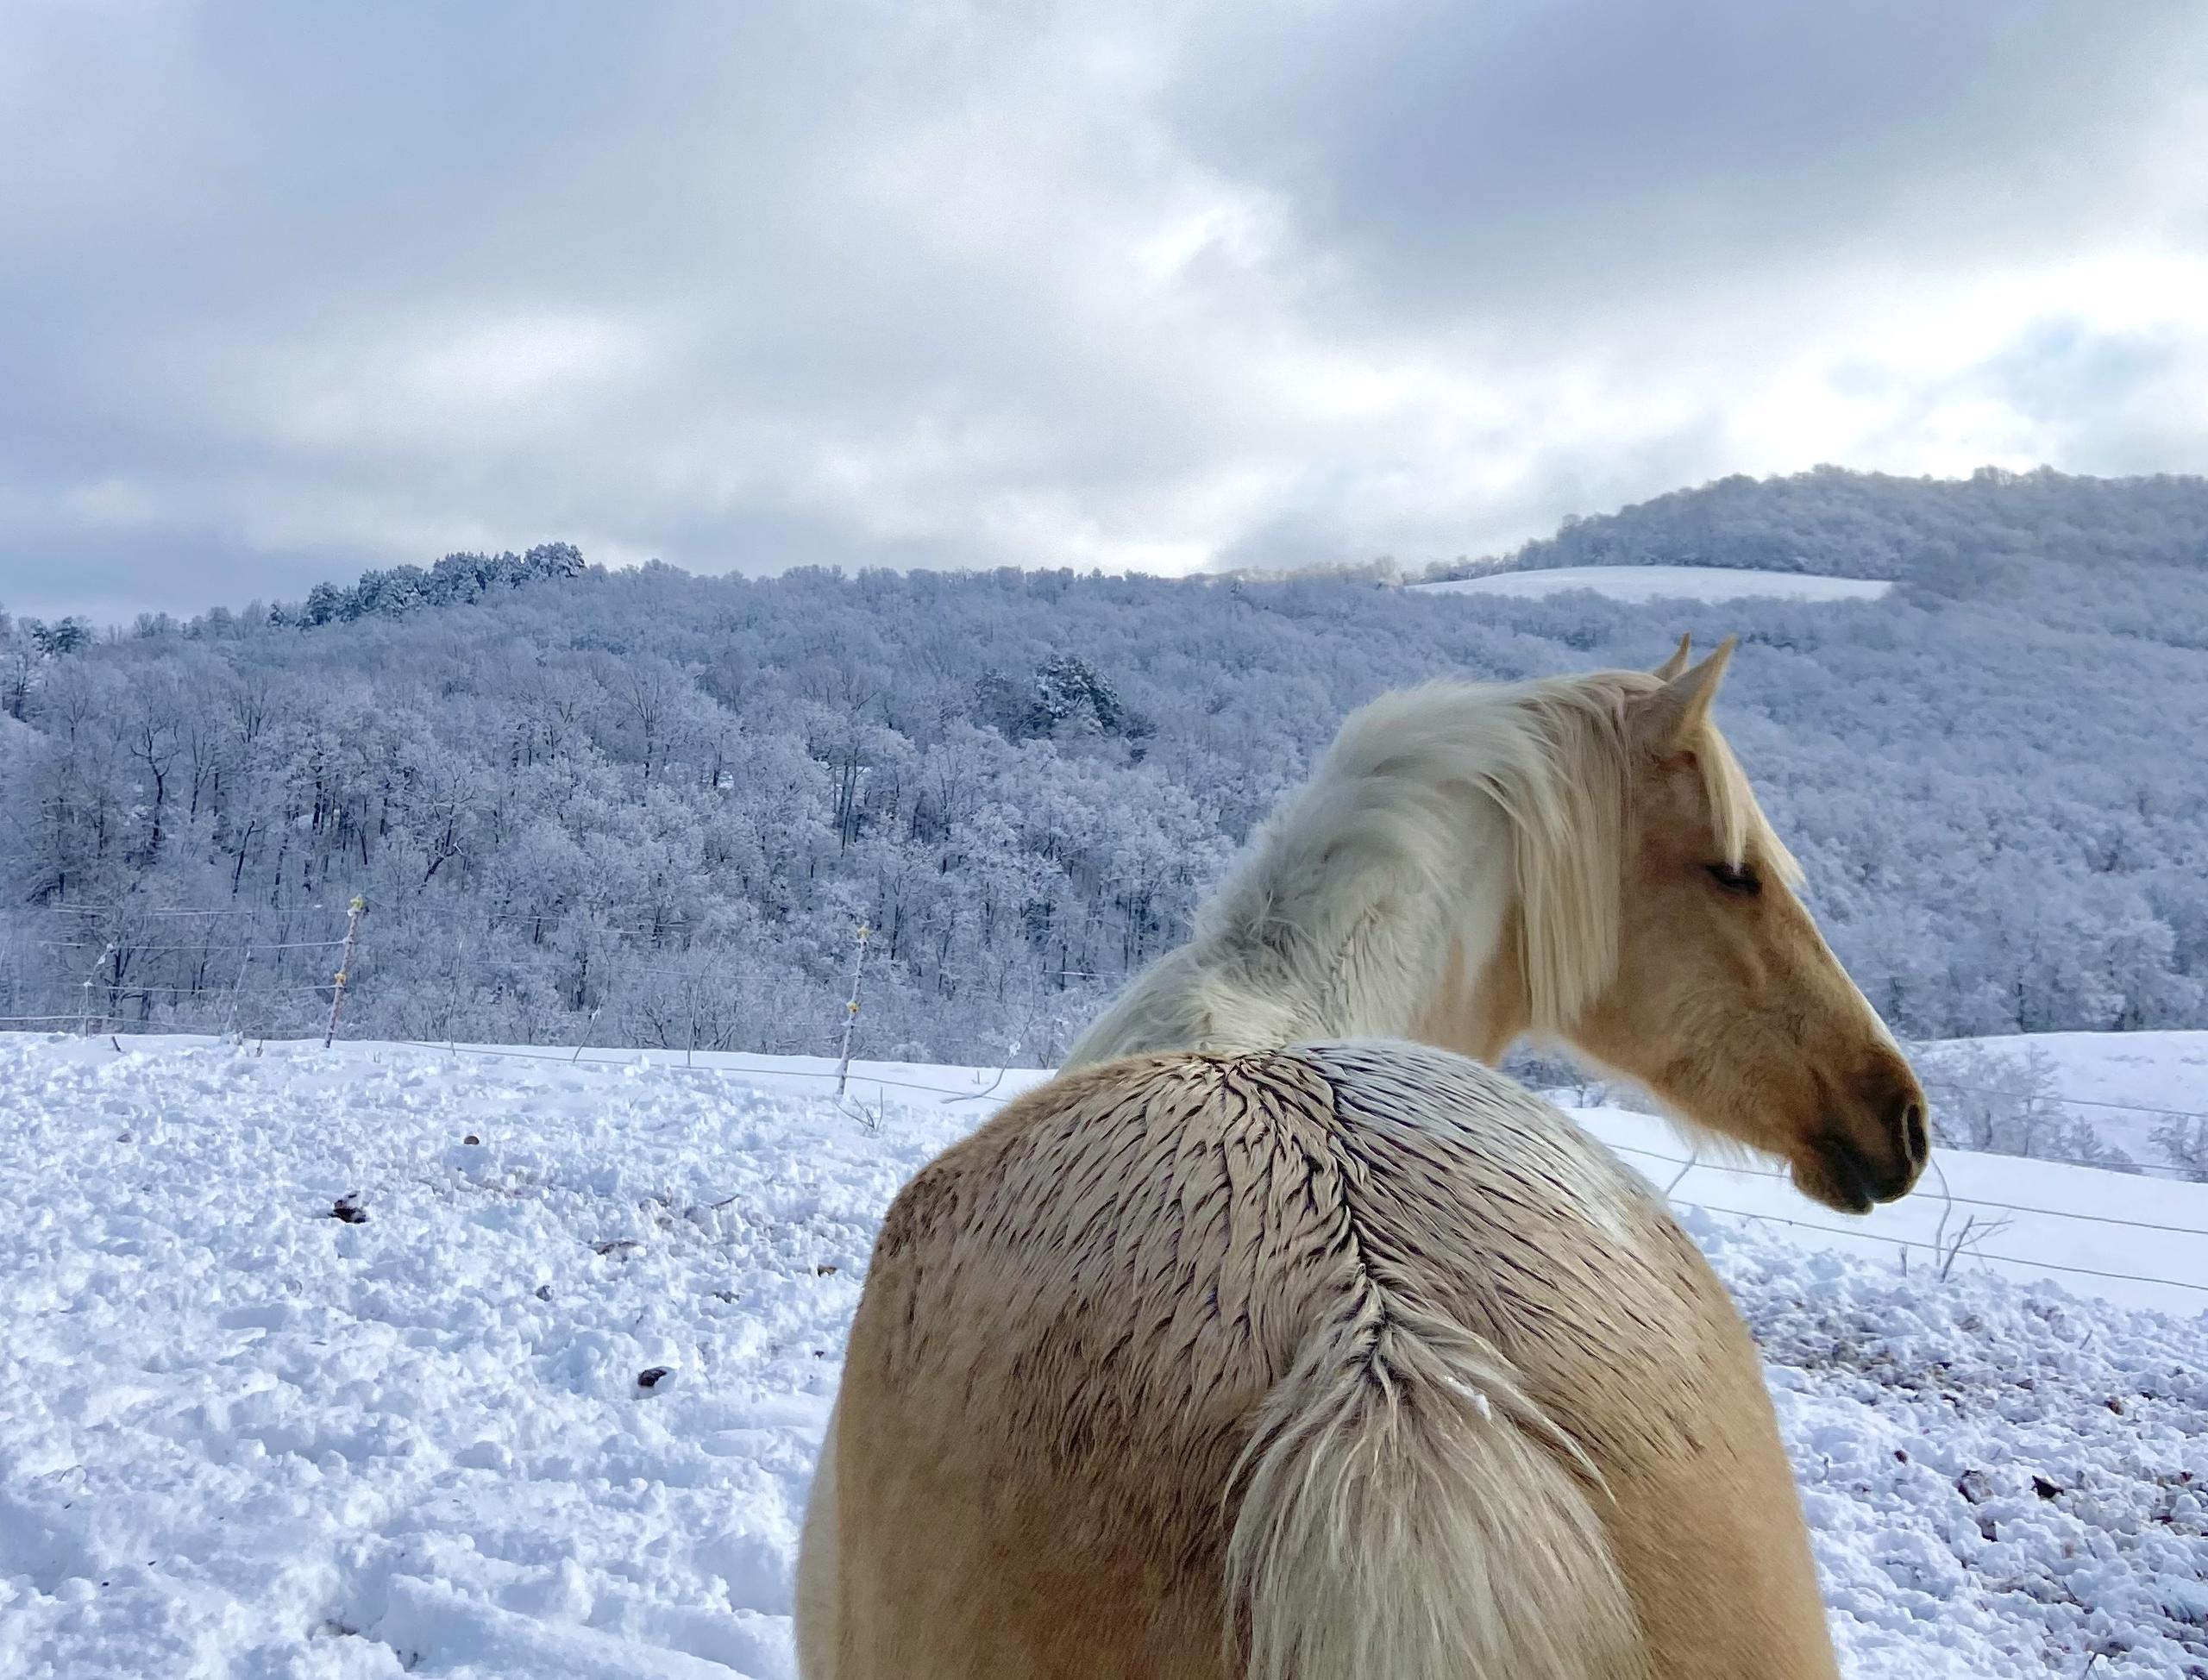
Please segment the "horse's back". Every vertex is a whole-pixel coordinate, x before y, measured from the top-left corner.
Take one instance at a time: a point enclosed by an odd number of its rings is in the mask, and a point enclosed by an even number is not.
[[[926,1167],[894,1202],[880,1235],[849,1350],[838,1414],[840,1678],[1142,1674],[1206,1680],[1222,1672],[1220,1504],[1251,1415],[1291,1356],[1302,1325],[1292,1278],[1272,1263],[1283,1244],[1282,1119],[1308,1108],[1318,1094],[1302,1069],[1175,1056],[1109,1064],[1052,1081]]]
[[[908,1184],[885,1221],[852,1336],[837,1418],[833,1632],[837,1678],[1134,1675],[1212,1680],[1227,1671],[1229,1646],[1264,1645],[1246,1597],[1231,1600],[1229,1544],[1245,1495],[1264,1487],[1266,1410],[1324,1338],[1430,1321],[1478,1352],[1410,1392],[1413,1412],[1455,1391],[1507,1435],[1515,1476],[1608,1485],[1617,1501],[1736,1500],[1769,1480],[1777,1445],[1752,1353],[1724,1293],[1646,1188],[1557,1112],[1462,1057],[1409,1045],[1361,1043],[1236,1056],[1160,1055],[1079,1071],[1028,1094]],[[1641,1535],[1628,1521],[1611,1548],[1645,1627],[1713,1613],[1687,1583],[1664,1588],[1687,1608],[1645,1603],[1663,1539],[1653,1519]],[[1728,1434],[1744,1407],[1752,1449],[1739,1475]],[[1716,1476],[1683,1464],[1696,1451],[1722,1461]]]

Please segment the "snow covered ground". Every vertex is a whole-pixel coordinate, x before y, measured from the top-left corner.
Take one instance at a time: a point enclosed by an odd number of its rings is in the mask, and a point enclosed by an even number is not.
[[[1913,1195],[1860,1218],[1836,1213],[1806,1200],[1778,1170],[1760,1163],[1727,1163],[1706,1144],[1694,1155],[1659,1121],[1620,1110],[1572,1110],[1580,1121],[1671,1194],[1674,1203],[1747,1216],[1801,1245],[1916,1271],[1962,1265],[2026,1282],[2045,1278],[2112,1303],[2198,1316],[2208,1308],[2208,1186],[2130,1176],[2058,1163],[1942,1150],[1935,1156],[1939,1168]]]
[[[1577,567],[1496,574],[1478,577],[1410,586],[1439,592],[1540,597],[1582,588],[1628,603],[1681,599],[1717,603],[1747,599],[1771,599],[1819,602],[1877,599],[1891,591],[1891,582],[1751,569],[1671,565],[1621,566]]]
[[[1960,1048],[1993,1056],[2020,1070],[2036,1059],[2065,1117],[2084,1120],[2101,1140],[2148,1164],[2164,1160],[2150,1135],[2167,1114],[2208,1115],[2208,1031],[2166,1030],[2123,1033],[2061,1032],[1998,1036],[1926,1046],[1934,1056]]]
[[[834,1106],[819,1063],[354,1045],[234,1047],[198,1039],[76,1040],[0,1038],[0,1676],[332,1680],[415,1674],[539,1680],[791,1676],[790,1574],[802,1501],[876,1219],[908,1173],[1037,1075],[868,1065],[858,1085],[878,1129]],[[2103,1279],[2014,1282],[1963,1257],[1943,1282],[1929,1251],[1873,1244],[1773,1180],[1697,1165],[1678,1198],[1799,1219],[1790,1226],[1684,1210],[1755,1326],[1805,1494],[1839,1639],[1853,1680],[2080,1675],[2128,1680],[2208,1674],[2208,1272],[2176,1233],[2089,1225],[2080,1211],[2208,1230],[2208,1188],[1948,1155],[1949,1187],[2049,1210],[1985,1245],[2016,1254],[2007,1270],[2105,1257],[2146,1278],[2180,1316],[2089,1299]],[[1585,1119],[1663,1183],[1684,1152],[1652,1121],[1604,1110]]]

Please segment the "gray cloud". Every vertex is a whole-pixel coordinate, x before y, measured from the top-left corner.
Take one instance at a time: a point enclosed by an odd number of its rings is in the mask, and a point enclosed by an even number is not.
[[[0,602],[20,611],[179,609],[283,593],[365,565],[569,536],[596,557],[761,571],[799,562],[1196,567],[1478,552],[1684,480],[1835,460],[1916,471],[2041,460],[2100,471],[2167,468],[2208,441],[2192,369],[2208,332],[2198,135],[2201,15],[2155,3],[2111,12],[1932,8],[1299,6],[1235,10],[869,3],[818,8],[215,8],[116,1],[0,11]]]

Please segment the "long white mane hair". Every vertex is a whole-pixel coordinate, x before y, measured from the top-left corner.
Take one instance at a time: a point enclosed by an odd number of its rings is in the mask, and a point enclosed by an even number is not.
[[[1200,914],[1191,939],[1140,973],[1071,1050],[1067,1068],[1151,1049],[1260,1050],[1319,1037],[1402,1036],[1454,964],[1475,963],[1512,932],[1537,1032],[1559,1032],[1615,971],[1634,743],[1627,726],[1629,704],[1665,686],[1659,674],[1611,671],[1501,685],[1444,680],[1384,695],[1352,715],[1305,786],[1265,825]],[[1724,861],[1738,865],[1750,850],[1790,879],[1797,874],[1721,735],[1708,727],[1694,745]]]

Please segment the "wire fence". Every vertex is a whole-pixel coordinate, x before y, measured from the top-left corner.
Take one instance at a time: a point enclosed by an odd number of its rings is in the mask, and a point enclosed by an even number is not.
[[[192,907],[149,904],[71,901],[47,906],[52,919],[47,937],[18,940],[13,950],[0,947],[0,1031],[74,1030],[85,1034],[179,1031],[242,1032],[264,1036],[312,1030],[342,994],[346,905],[318,902],[278,911],[259,904]]]
[[[1989,1251],[1960,1234],[1956,1238],[1906,1237],[1680,1197],[1667,1189],[1667,1198],[1673,1205],[1760,1223],[1815,1232],[1823,1235],[1891,1247],[1904,1257],[1920,1251],[1936,1259],[1949,1256],[2016,1266],[2033,1271],[2131,1282],[2155,1288],[2168,1288],[2208,1297],[2208,1282],[2122,1271]],[[1916,1193],[1935,1196],[1947,1207],[1976,1207],[2003,1213],[2062,1220],[2081,1225],[2208,1239],[2208,1225],[2192,1226],[2092,1213],[2074,1208],[2055,1208],[1954,1194],[1946,1188],[1943,1173],[1938,1190]],[[1687,1169],[1706,1163],[1609,1140],[1612,1150]],[[1785,1173],[1728,1163],[1723,1169],[1744,1176],[1785,1181]]]
[[[270,941],[215,946],[204,943],[162,945],[134,944],[131,949],[135,956],[162,955],[183,953],[210,955],[221,952],[234,954],[254,951],[284,951],[303,950],[330,950],[341,948],[344,943],[342,937],[311,941]],[[90,940],[44,940],[37,942],[41,949],[105,951],[112,948],[111,943]]]
[[[1672,1205],[1709,1213],[1891,1248],[1903,1257],[1916,1253],[1952,1264],[1957,1258],[2014,1266],[2029,1271],[2174,1289],[2208,1298],[2208,1283],[2000,1252],[1959,1241],[1900,1236],[1669,1194]],[[587,1049],[535,1050],[466,1044],[449,1041],[398,1039],[380,1042],[446,1055],[572,1067],[651,1067],[671,1075],[817,1081],[826,1098],[839,1078],[837,1069],[794,1067],[786,1062],[741,1063],[713,1051],[702,1063],[688,1053],[681,1063],[669,1059],[673,1054]],[[2096,1226],[2208,1239],[2208,1225],[2197,1226],[1943,1193],[1939,1199],[1954,1205]],[[933,1097],[944,1107],[977,1103],[1000,1105],[1011,1099],[998,1093],[1013,1069],[998,1069],[986,1085],[969,1089],[872,1073],[852,1075],[855,1086]],[[1712,1164],[1614,1141],[1606,1144],[1616,1152],[1684,1169]],[[1783,1181],[1785,1173],[1728,1163],[1722,1170],[1751,1177]],[[0,1025],[34,1018],[0,1018]],[[69,1024],[76,1017],[45,1018]]]
[[[1674,1207],[1890,1247],[1904,1257],[1915,1252],[1949,1265],[1959,1260],[2011,1265],[2031,1271],[2175,1289],[2208,1298],[2208,1282],[2142,1274],[1987,1251],[1965,1236],[1926,1238],[1899,1236],[1678,1196],[1666,1192]],[[408,1047],[453,1055],[543,1063],[563,1066],[652,1067],[673,1074],[837,1082],[837,1069],[794,1067],[786,1063],[740,1063],[716,1052],[707,1062],[668,1060],[666,1052],[591,1050],[580,1047],[568,1053],[422,1040],[400,1040]],[[1948,1204],[2101,1226],[2208,1239],[2208,1224],[2198,1226],[2107,1215],[2072,1208],[2054,1208],[1953,1194],[1946,1190],[1943,1174],[1940,1190],[1921,1192]],[[854,1085],[933,1096],[945,1107],[982,1101],[999,1106],[1013,1098],[996,1094],[1013,1070],[998,1068],[987,1087],[969,1090],[929,1082],[871,1074],[854,1075]],[[1617,1152],[1685,1169],[1714,1164],[1612,1141],[1605,1144]],[[1785,1180],[1784,1171],[1726,1163],[1722,1170],[1756,1178]]]
[[[2162,1121],[2179,1120],[2208,1123],[2208,1111],[2159,1104],[2145,1104],[2078,1096],[2057,1091],[2023,1091],[1958,1082],[1919,1068],[1920,1081],[1935,1098],[1942,1094],[1965,1094],[2050,1110],[2080,1108],[2136,1114]],[[2208,1170],[2207,1162],[2198,1171],[2191,1163],[2137,1160],[2116,1150],[2097,1157],[2070,1155],[2038,1147],[2023,1150],[1953,1144],[1968,1153],[2002,1155],[2123,1174],[2199,1182],[2200,1170]],[[1617,1096],[1605,1084],[1549,1088],[1552,1099],[1582,1107],[1618,1106]],[[1602,1094],[1590,1100],[1580,1100],[1590,1090]]]
[[[304,1036],[344,990],[348,963],[311,979],[299,967],[346,950],[347,938],[333,926],[329,937],[299,937],[295,925],[270,937],[224,938],[224,918],[268,915],[259,905],[203,908],[72,903],[53,906],[59,937],[34,942],[57,962],[84,963],[68,986],[75,1008],[38,1007],[0,1015],[0,1031],[70,1032],[92,1037],[168,1031],[216,1030],[241,1038]],[[519,1049],[400,1037],[383,1041],[447,1054],[579,1066],[655,1066],[688,1075],[838,1083],[838,1070],[734,1058],[725,1050],[630,1050],[581,1044]],[[2039,1089],[2026,1093],[1931,1076],[1925,1082],[1936,1093],[1965,1094],[1997,1101],[2030,1101],[2069,1109],[2142,1115],[2161,1121],[2208,1122],[2208,1110]],[[2208,1239],[2208,1227],[1945,1193],[1949,1206],[2148,1233]],[[1924,1240],[1684,1199],[1678,1204],[1714,1213],[1892,1246],[1904,1253],[1930,1247]],[[969,1090],[901,1077],[862,1074],[855,1083],[952,1105],[1007,1100],[998,1094],[1011,1071],[1000,1069],[987,1086]],[[1978,1251],[1970,1257],[2044,1271],[2171,1287],[2208,1295],[2208,1284]],[[2026,1158],[2079,1167],[2181,1177],[2197,1175],[2198,1165],[2091,1158],[2033,1149]],[[633,926],[605,925],[603,933],[662,941],[705,937],[712,930],[671,920]],[[189,958],[198,969],[191,979],[134,980],[117,962]],[[1680,1169],[1679,1180],[1703,1163],[1621,1143],[1618,1151]],[[695,970],[629,962],[624,971],[681,981],[697,979]],[[186,1003],[204,1006],[197,1025],[154,1015]],[[1750,1178],[1785,1179],[1785,1172],[1728,1163],[1724,1170]],[[164,931],[147,943],[118,935],[125,925]],[[525,925],[543,918],[518,912],[493,912],[493,923]],[[346,912],[341,901],[310,906],[335,924]],[[179,931],[206,928],[204,936],[180,938]]]
[[[2187,1280],[2142,1275],[1997,1253],[1972,1246],[1966,1252],[1969,1260],[2017,1265],[2038,1272],[2050,1272],[2130,1282],[2156,1288],[2170,1288],[2208,1296],[2208,1284]],[[1892,1246],[1905,1253],[1920,1251],[1936,1255],[1941,1252],[1940,1244],[1865,1231],[1848,1230],[1772,1213],[1690,1201],[1677,1201],[1675,1205],[1695,1207],[1703,1212],[1817,1232],[1830,1235]],[[2093,1223],[2123,1223],[2073,1213],[2061,1216]],[[2207,1238],[2208,1231],[2181,1227],[2161,1227]]]
[[[126,915],[152,918],[198,918],[261,915],[267,912],[260,906],[237,906],[207,908],[194,908],[63,903],[47,906],[55,913],[113,917]],[[317,904],[310,907],[318,911],[326,907]]]

